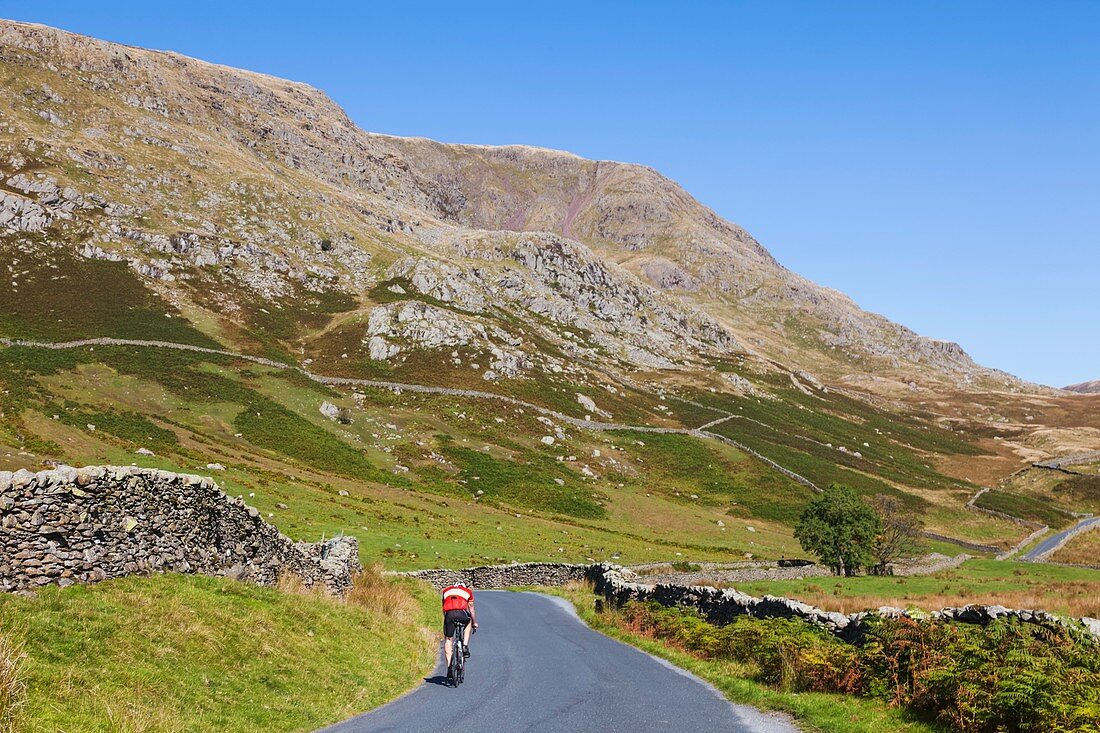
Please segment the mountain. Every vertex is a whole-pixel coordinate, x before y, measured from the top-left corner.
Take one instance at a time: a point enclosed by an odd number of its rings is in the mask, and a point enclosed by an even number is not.
[[[967,498],[1030,461],[1100,447],[1100,415],[1090,398],[1071,397],[975,363],[958,345],[923,337],[785,269],[747,231],[721,218],[653,169],[532,147],[459,145],[365,133],[325,94],[304,84],[27,24],[0,20],[0,273],[0,336],[10,343],[116,338],[65,350],[34,346],[0,348],[0,469],[48,463],[133,462],[176,470],[221,466],[229,489],[249,495],[291,537],[369,526],[362,547],[411,568],[437,558],[480,562],[485,545],[507,558],[563,557],[665,558],[673,547],[720,559],[730,552],[777,557],[795,550],[791,526],[814,488],[841,481],[865,493],[899,496],[938,533],[1008,547],[1020,538],[1017,524],[965,510]],[[437,521],[457,535],[454,546],[440,544]]]
[[[589,332],[608,355],[636,367],[688,366],[732,348],[789,366],[837,377],[861,374],[966,386],[979,382],[1018,390],[1019,381],[976,365],[956,344],[928,339],[862,309],[840,293],[816,285],[784,268],[743,229],[718,217],[673,182],[644,166],[582,159],[567,153],[517,146],[490,148],[368,134],[357,128],[327,96],[308,86],[163,53],[131,48],[25,24],[4,23],[0,36],[10,81],[4,92],[14,113],[5,147],[9,222],[26,231],[80,228],[83,256],[125,260],[144,277],[174,283],[220,267],[235,280],[233,289],[215,288],[219,301],[232,310],[250,297],[284,296],[302,286],[313,292],[362,293],[386,277],[429,270],[460,283],[467,305],[495,300],[490,262],[509,263],[508,308],[526,318],[531,312]],[[53,184],[81,199],[41,201]],[[554,295],[554,282],[575,288]],[[419,260],[394,264],[394,254]]]
[[[1087,394],[1093,394],[1100,393],[1100,380],[1093,380],[1063,387],[1065,390],[1078,393]]]

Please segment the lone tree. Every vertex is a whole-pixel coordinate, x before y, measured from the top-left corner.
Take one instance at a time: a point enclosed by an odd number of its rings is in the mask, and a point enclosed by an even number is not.
[[[876,559],[874,551],[876,538],[882,531],[882,522],[877,513],[863,501],[853,489],[844,485],[834,483],[806,507],[795,530],[795,536],[804,550],[816,555],[838,575],[854,576],[862,568],[870,566]]]
[[[901,559],[916,556],[924,550],[924,545],[920,539],[920,534],[923,529],[923,522],[896,497],[880,494],[871,499],[871,505],[882,523],[882,529],[876,537],[874,547],[874,564],[871,569],[872,574],[883,575],[890,573],[891,565]]]

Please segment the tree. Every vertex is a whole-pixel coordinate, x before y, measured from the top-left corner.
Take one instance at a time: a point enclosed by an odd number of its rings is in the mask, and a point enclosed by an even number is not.
[[[871,505],[881,521],[882,529],[875,539],[874,550],[875,558],[872,573],[882,575],[887,574],[891,565],[901,559],[915,556],[924,550],[923,544],[920,540],[920,534],[923,529],[923,522],[896,497],[880,494],[872,499]]]
[[[805,508],[795,530],[795,535],[804,550],[816,555],[838,575],[854,576],[861,568],[871,565],[875,560],[875,539],[882,531],[882,521],[872,508],[862,501],[858,494],[850,487],[833,483]]]

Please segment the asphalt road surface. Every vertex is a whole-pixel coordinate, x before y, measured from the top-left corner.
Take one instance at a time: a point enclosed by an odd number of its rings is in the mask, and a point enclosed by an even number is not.
[[[1100,524],[1100,517],[1085,518],[1068,529],[1057,533],[1045,539],[1024,555],[1022,559],[1027,561],[1031,561],[1035,560],[1058,545],[1067,534],[1081,527],[1096,524]]]
[[[477,591],[479,630],[471,642],[472,658],[468,661],[465,683],[457,689],[444,685],[445,671],[441,660],[433,675],[412,692],[380,708],[326,729],[326,733],[363,733],[433,731],[454,729],[470,731],[552,733],[667,731],[683,732],[794,733],[797,729],[783,718],[766,715],[750,707],[732,705],[702,680],[638,650],[605,637],[584,625],[565,600],[533,593]]]

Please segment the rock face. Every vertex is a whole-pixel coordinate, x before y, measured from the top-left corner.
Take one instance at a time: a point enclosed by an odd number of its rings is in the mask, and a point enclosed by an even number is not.
[[[306,586],[321,585],[332,594],[343,595],[350,586],[352,575],[359,570],[358,543],[352,536],[321,543],[295,543],[261,518],[258,511],[223,493],[210,478],[128,467],[87,467],[79,469],[65,468],[39,472],[0,472],[0,588],[6,591],[31,590],[49,584],[67,585],[151,572],[173,572],[223,575],[271,586],[283,572],[297,574]]]
[[[856,306],[850,299],[787,271],[743,229],[718,217],[673,182],[644,166],[598,161],[538,148],[451,145],[365,133],[326,95],[308,86],[166,53],[127,47],[28,24],[0,20],[0,65],[13,82],[0,86],[6,124],[0,130],[0,238],[31,249],[39,239],[70,245],[87,258],[126,262],[150,287],[220,316],[247,303],[333,294],[354,299],[390,278],[384,292],[437,310],[383,302],[362,345],[370,358],[391,361],[419,348],[451,350],[467,341],[494,354],[486,379],[522,377],[526,371],[585,359],[603,369],[709,369],[714,359],[741,352],[830,379],[849,374],[891,372],[965,388],[982,380],[1014,388],[1020,383],[974,364],[956,344],[927,339]],[[494,327],[562,352],[540,355],[492,331]]]

